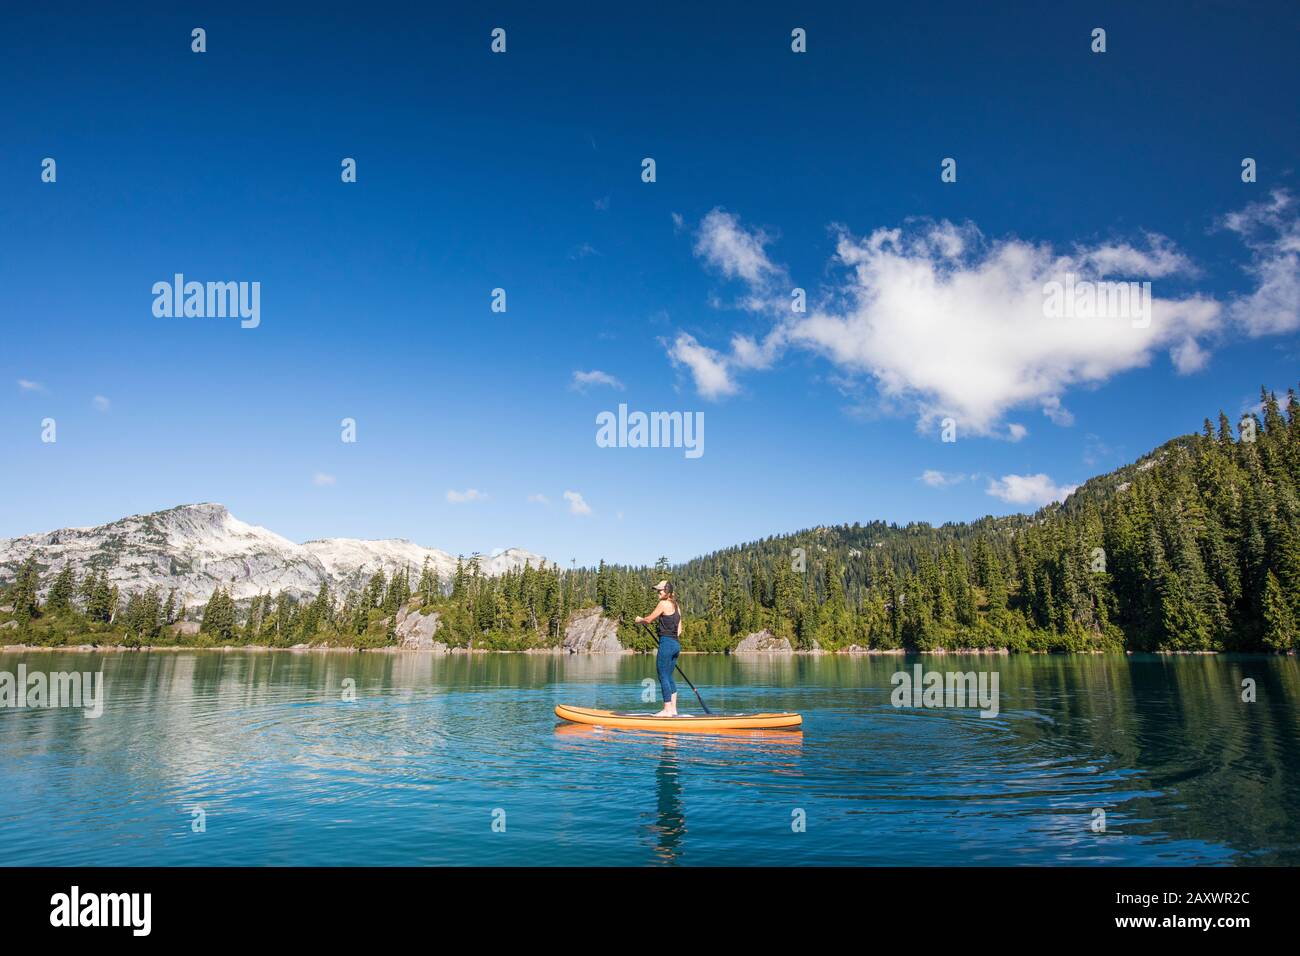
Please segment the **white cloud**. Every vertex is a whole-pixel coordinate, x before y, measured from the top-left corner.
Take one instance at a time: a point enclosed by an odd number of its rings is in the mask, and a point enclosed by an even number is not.
[[[986,491],[990,495],[1012,504],[1042,506],[1054,501],[1063,501],[1078,485],[1056,485],[1047,474],[1039,473],[1031,475],[1008,474],[998,479],[991,479]]]
[[[675,366],[686,366],[692,374],[697,389],[705,398],[718,398],[733,394],[738,390],[729,370],[732,361],[715,350],[701,345],[690,333],[680,332],[669,350],[669,356]]]
[[[780,335],[769,335],[760,342],[748,336],[737,334],[732,337],[730,361],[738,367],[748,369],[767,369],[779,356],[781,345]]]
[[[619,379],[603,371],[594,369],[589,371],[574,370],[570,388],[579,391],[584,391],[589,387],[595,385],[602,385],[611,387],[617,390],[624,390],[625,386]]]
[[[762,231],[743,229],[737,216],[716,207],[702,219],[696,238],[695,253],[722,272],[727,278],[740,278],[752,285],[763,282],[781,272],[767,257],[764,247],[770,240]]]
[[[532,503],[541,504],[547,506],[551,504],[550,500],[543,494],[537,493],[539,494],[531,494],[527,496],[527,502]]]
[[[1027,436],[1028,432],[1027,428],[1023,425],[1018,423],[1009,423],[1007,426],[1007,433],[1005,437],[1012,442],[1018,442]]]
[[[563,492],[563,497],[569,504],[569,509],[571,514],[580,515],[588,515],[592,514],[592,510],[586,502],[581,494],[575,491],[567,490]]]
[[[1167,238],[1150,232],[1138,240],[1073,245],[1068,251],[1016,238],[988,239],[972,224],[911,220],[898,229],[880,228],[861,238],[838,229],[835,261],[841,272],[821,304],[803,315],[790,313],[781,269],[767,256],[768,237],[759,230],[747,230],[736,216],[716,208],[701,221],[695,251],[707,263],[750,287],[745,307],[774,321],[762,337],[735,335],[727,348],[717,349],[682,331],[666,348],[674,364],[689,368],[699,393],[711,399],[737,394],[742,370],[768,368],[789,349],[806,349],[827,359],[842,377],[866,376],[875,384],[876,404],[889,409],[912,408],[923,429],[942,417],[955,417],[964,434],[1023,439],[1025,427],[1004,422],[1011,409],[1036,405],[1057,426],[1073,424],[1062,398],[1070,388],[1102,384],[1118,374],[1147,366],[1164,352],[1180,375],[1201,370],[1232,317],[1252,335],[1300,329],[1300,218],[1285,219],[1293,207],[1289,195],[1280,194],[1225,219],[1225,227],[1243,236],[1254,253],[1255,293],[1227,304],[1200,293],[1152,294],[1148,318],[1051,318],[1045,309],[1046,287],[1069,274],[1090,281],[1185,281],[1198,275],[1194,264]]]
[[[94,409],[101,412],[108,412],[111,407],[111,402],[107,397],[100,395],[93,396],[92,403]]]
[[[332,475],[320,472],[316,472],[312,478],[312,482],[315,486],[322,487],[332,486],[336,484],[336,478]]]
[[[937,223],[900,230],[878,230],[864,240],[840,234],[837,257],[852,273],[842,292],[843,307],[787,319],[787,340],[821,354],[843,369],[870,373],[883,397],[912,403],[923,425],[951,415],[967,433],[994,434],[1007,411],[1032,402],[1060,417],[1060,395],[1073,385],[1102,382],[1115,374],[1148,364],[1158,349],[1182,345],[1216,329],[1221,309],[1217,303],[1194,297],[1180,300],[1153,298],[1151,322],[1144,328],[1128,319],[1060,319],[1045,316],[1044,287],[1067,273],[1089,276],[1087,259],[1096,249],[1069,257],[1016,239],[985,243],[973,226],[964,227],[958,241],[951,223]],[[1019,425],[1009,429],[1012,441],[1024,436]]]
[[[937,488],[949,487],[965,481],[967,476],[962,473],[947,473],[932,469],[927,469],[919,476],[919,480],[930,487]]]
[[[446,500],[450,503],[456,504],[486,500],[487,495],[475,489],[471,488],[464,491],[448,490],[446,494]]]
[[[18,388],[23,391],[44,392],[45,388],[42,384],[34,381],[23,379],[18,379],[17,384]]]
[[[1050,396],[1042,402],[1043,413],[1056,425],[1066,427],[1074,424],[1074,415],[1063,407],[1058,396]]]
[[[1138,277],[1150,279],[1180,274],[1193,276],[1197,271],[1191,262],[1175,248],[1171,240],[1158,234],[1148,233],[1146,237],[1146,249],[1141,249],[1127,243],[1105,244],[1089,248],[1077,248],[1078,258],[1089,267],[1090,271],[1101,277]]]
[[[1188,374],[1201,370],[1208,363],[1209,353],[1194,339],[1189,338],[1173,346],[1170,351],[1170,356],[1176,370],[1181,374]]]
[[[1229,308],[1229,315],[1252,337],[1292,332],[1300,328],[1300,218],[1289,212],[1295,202],[1286,190],[1275,190],[1268,200],[1251,204],[1240,211],[1224,218],[1222,225],[1242,238],[1252,253],[1252,261],[1246,270],[1256,279],[1256,288],[1250,294],[1232,299]]]

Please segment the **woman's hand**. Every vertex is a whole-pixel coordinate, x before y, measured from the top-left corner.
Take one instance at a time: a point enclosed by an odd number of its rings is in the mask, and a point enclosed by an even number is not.
[[[640,624],[645,622],[643,618],[639,616],[635,618],[634,623]]]

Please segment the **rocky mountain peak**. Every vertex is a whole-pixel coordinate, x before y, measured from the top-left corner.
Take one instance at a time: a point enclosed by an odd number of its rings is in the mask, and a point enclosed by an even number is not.
[[[184,504],[158,512],[129,516],[101,526],[65,529],[0,540],[0,580],[11,579],[24,560],[35,554],[47,582],[70,563],[79,575],[93,569],[102,571],[125,592],[157,587],[164,591],[174,588],[186,605],[203,604],[218,586],[229,588],[236,601],[283,590],[301,598],[313,596],[324,582],[337,592],[361,586],[378,569],[389,575],[398,570],[410,569],[414,585],[426,561],[445,583],[455,571],[456,558],[444,551],[423,547],[403,538],[376,540],[325,538],[298,544],[263,527],[242,522],[220,503]],[[530,562],[535,568],[546,561],[540,556],[515,547],[491,557],[479,555],[482,572],[494,576]]]

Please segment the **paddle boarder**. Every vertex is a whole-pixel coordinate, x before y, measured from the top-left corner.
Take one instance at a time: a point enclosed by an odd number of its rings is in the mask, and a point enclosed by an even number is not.
[[[659,596],[655,610],[645,617],[637,617],[635,622],[649,624],[657,621],[659,644],[656,665],[664,704],[664,708],[654,716],[664,717],[685,716],[677,713],[677,690],[673,675],[680,652],[681,614],[672,583],[667,580],[662,580],[653,586]]]

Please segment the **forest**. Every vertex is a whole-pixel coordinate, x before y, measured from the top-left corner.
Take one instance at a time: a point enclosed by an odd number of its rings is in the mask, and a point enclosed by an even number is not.
[[[454,647],[507,650],[557,646],[572,612],[597,605],[617,620],[623,645],[648,650],[653,642],[631,622],[652,608],[651,582],[665,576],[674,580],[684,613],[684,649],[726,652],[747,635],[766,629],[801,650],[1007,648],[1013,651],[1294,651],[1300,648],[1300,401],[1291,388],[1285,406],[1263,389],[1259,409],[1233,424],[1223,412],[1200,433],[1173,439],[1132,464],[1090,480],[1065,499],[1033,513],[943,525],[870,523],[819,527],[727,548],[671,567],[663,558],[652,568],[601,563],[594,568],[525,567],[494,578],[483,575],[476,560],[460,561],[450,580],[442,581],[428,566],[373,575],[366,586],[339,596],[324,583],[311,601],[284,593],[238,602],[219,588],[202,608],[185,609],[156,589],[124,594],[100,570],[65,567],[50,581],[34,556],[0,592],[0,640],[6,643],[289,647],[304,644],[377,648],[393,644],[396,613],[407,606],[441,614],[438,638]]]

